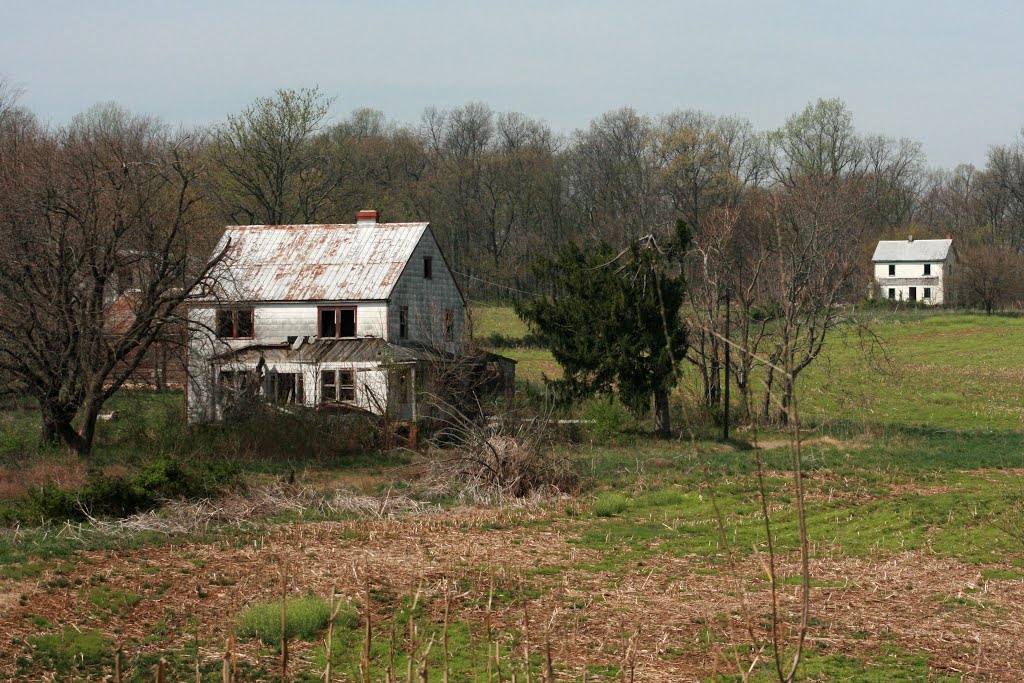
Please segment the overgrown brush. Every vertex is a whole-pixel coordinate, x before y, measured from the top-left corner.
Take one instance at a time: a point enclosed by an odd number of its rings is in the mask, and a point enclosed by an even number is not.
[[[78,487],[62,488],[51,482],[28,488],[24,499],[7,502],[0,507],[0,524],[32,524],[44,522],[83,521],[100,517],[123,517],[142,511],[153,509],[165,500],[210,498],[239,483],[239,467],[230,461],[187,462],[164,454],[148,462],[132,474],[125,476],[111,476],[99,471],[90,472],[84,485]]]
[[[431,478],[437,483],[449,486],[454,485],[474,497],[490,498],[494,494],[519,498],[535,495],[571,494],[579,490],[580,480],[575,461],[557,451],[550,437],[550,417],[546,415],[525,416],[512,412],[489,413],[481,408],[470,415],[450,404],[439,403],[442,427],[434,436],[430,462]]]

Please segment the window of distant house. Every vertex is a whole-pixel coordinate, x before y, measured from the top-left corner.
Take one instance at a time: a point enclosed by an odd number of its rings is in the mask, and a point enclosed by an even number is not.
[[[424,279],[432,279],[432,256],[424,256],[423,259],[423,275]]]
[[[319,312],[319,337],[324,338],[348,338],[356,336],[356,309],[352,307],[320,307]]]
[[[409,325],[408,314],[408,306],[401,306],[399,309],[399,338],[404,339],[408,338]]]
[[[923,274],[926,276],[931,275],[931,264],[924,264],[923,269]]]
[[[354,402],[356,397],[355,384],[355,372],[350,370],[326,370],[321,372],[321,402]]]
[[[454,311],[451,309],[444,309],[444,341],[447,342],[452,341],[454,337]]]
[[[894,288],[889,288],[888,293],[888,298],[891,300],[895,300],[896,296],[896,289]]]
[[[925,287],[927,288],[923,288],[923,299],[928,300],[932,299],[931,298],[931,288]]]
[[[219,338],[253,338],[254,319],[253,308],[248,308],[219,308],[216,313],[216,333]]]
[[[891,276],[895,276],[895,272],[896,268],[895,264],[892,264],[888,265],[888,275]]]

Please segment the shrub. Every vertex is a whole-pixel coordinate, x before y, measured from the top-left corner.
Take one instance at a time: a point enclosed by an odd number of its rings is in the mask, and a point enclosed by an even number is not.
[[[602,492],[596,498],[592,506],[592,512],[597,517],[611,517],[624,511],[629,507],[629,499],[623,494],[616,492]]]
[[[307,641],[314,639],[327,626],[330,616],[330,608],[326,601],[315,595],[305,596],[286,599],[286,634],[289,639],[296,638]],[[280,601],[270,601],[252,605],[239,616],[237,634],[243,638],[257,638],[269,645],[280,645]],[[340,627],[353,629],[359,626],[359,616],[355,609],[349,604],[344,604],[334,623]]]
[[[29,488],[25,499],[4,506],[0,511],[0,523],[49,521],[83,521],[90,517],[120,517],[156,507],[162,499],[211,497],[223,489],[237,483],[239,472],[237,465],[226,461],[216,461],[209,463],[187,463],[169,456],[163,455],[145,464],[136,474],[125,477],[109,476],[97,471],[90,472],[84,485],[77,488],[61,488],[51,482]]]
[[[593,442],[601,445],[619,443],[628,432],[636,428],[636,421],[632,414],[617,400],[609,400],[605,398],[597,398],[589,401],[585,404],[580,414],[580,418],[588,423],[585,427]]]

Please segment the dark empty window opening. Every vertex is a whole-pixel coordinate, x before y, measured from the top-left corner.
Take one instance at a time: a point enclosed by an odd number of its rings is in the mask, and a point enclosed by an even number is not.
[[[888,293],[888,297],[891,301],[896,299],[896,289],[894,288],[889,288]]]
[[[401,306],[399,310],[399,339],[407,339],[409,329],[408,310],[408,306]]]
[[[924,264],[923,269],[923,273],[926,277],[927,276],[931,275],[931,264]]]
[[[355,372],[351,370],[327,370],[321,372],[321,402],[354,402],[356,398],[355,381]]]
[[[423,256],[423,275],[424,279],[432,279],[432,256]]]
[[[355,380],[355,372],[348,370],[338,370],[338,384],[339,400],[344,401],[355,401],[356,397]]]
[[[252,338],[254,330],[253,319],[253,308],[221,308],[216,311],[216,333],[219,338]]]
[[[356,336],[356,309],[352,307],[332,307],[328,308],[320,307],[319,312],[319,337],[324,338],[348,338]]]
[[[267,401],[278,405],[295,404],[301,405],[304,401],[302,375],[298,373],[287,373],[269,372],[267,378]]]
[[[444,314],[444,341],[447,342],[452,341],[454,337],[454,311],[451,309],[445,309]]]
[[[923,299],[926,300],[930,300],[931,298],[931,288],[927,287],[923,288]]]
[[[321,402],[333,402],[337,400],[337,392],[336,375],[335,371],[321,371]]]
[[[889,265],[888,266],[888,275],[891,276],[895,276],[896,272],[895,273],[896,268],[895,264],[891,264]]]
[[[217,385],[216,389],[219,394],[221,403],[227,405],[245,396],[254,397],[258,392],[259,387],[258,378],[255,372],[251,370],[219,370],[217,374]]]
[[[917,287],[910,287],[909,290],[908,299],[911,301],[917,301]]]

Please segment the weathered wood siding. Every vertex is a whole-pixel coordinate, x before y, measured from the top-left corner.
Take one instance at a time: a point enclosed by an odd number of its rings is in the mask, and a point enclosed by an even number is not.
[[[432,232],[429,228],[423,235],[394,289],[389,303],[390,341],[397,343],[420,342],[435,348],[443,348],[450,352],[456,352],[461,348],[465,326],[465,304],[454,278],[447,266]],[[402,306],[407,306],[409,314],[409,336],[404,340],[399,337],[399,315]],[[444,313],[445,309],[453,311],[454,330],[450,341],[444,341]],[[432,276],[429,280],[424,277],[424,257],[432,258]]]

